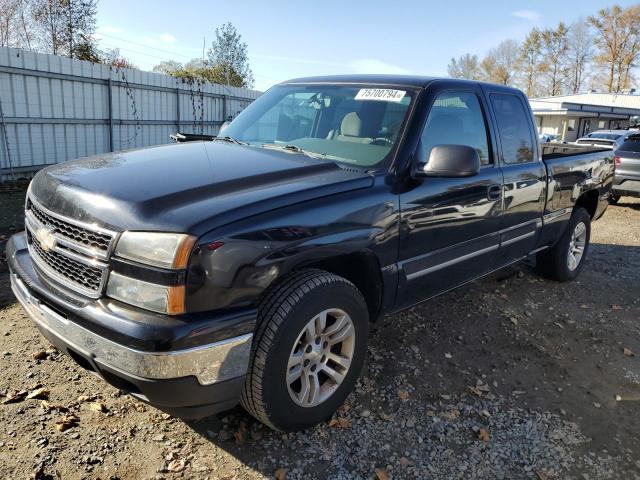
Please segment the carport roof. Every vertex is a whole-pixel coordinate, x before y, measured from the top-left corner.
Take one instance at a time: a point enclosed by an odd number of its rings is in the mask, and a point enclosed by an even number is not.
[[[586,93],[580,94],[530,99],[531,107],[535,114],[543,115],[598,116],[606,116],[610,118],[625,118],[635,115],[640,115],[640,95],[624,94]]]

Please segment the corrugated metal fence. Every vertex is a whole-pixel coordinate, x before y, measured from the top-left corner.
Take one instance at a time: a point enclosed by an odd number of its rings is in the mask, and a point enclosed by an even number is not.
[[[260,95],[259,91],[206,83],[190,83],[165,75],[130,69],[116,69],[103,65],[56,56],[29,52],[17,49],[0,48],[0,180],[21,176],[28,176],[44,166],[94,154],[131,148],[168,143],[170,134],[176,132],[216,134],[224,120],[235,116]]]

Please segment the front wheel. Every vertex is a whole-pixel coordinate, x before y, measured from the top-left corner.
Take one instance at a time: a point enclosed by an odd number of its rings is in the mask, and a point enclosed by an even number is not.
[[[609,199],[609,203],[615,205],[619,202],[620,198],[620,196],[618,195],[610,194]]]
[[[258,420],[277,430],[290,431],[305,429],[329,418],[344,401],[353,388],[360,372],[365,358],[369,325],[368,310],[362,294],[351,282],[339,276],[320,270],[311,269],[298,272],[274,287],[258,307],[258,323],[253,345],[251,358],[241,402],[244,408]]]
[[[587,211],[581,207],[575,207],[566,229],[559,241],[551,248],[537,254],[536,263],[536,269],[542,276],[563,282],[575,279],[582,269],[588,252],[590,238],[591,218]]]

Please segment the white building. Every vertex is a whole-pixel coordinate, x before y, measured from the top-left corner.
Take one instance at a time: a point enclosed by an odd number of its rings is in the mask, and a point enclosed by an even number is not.
[[[631,118],[640,116],[640,95],[634,93],[626,94],[596,93],[591,92],[578,94],[533,99],[529,99],[535,118],[539,133],[557,135],[563,140],[570,142],[592,131],[606,129],[621,129],[629,127]]]

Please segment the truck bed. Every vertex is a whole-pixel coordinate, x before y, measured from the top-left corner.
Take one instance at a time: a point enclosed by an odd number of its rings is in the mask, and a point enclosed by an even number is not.
[[[588,153],[607,152],[611,152],[612,148],[602,147],[595,147],[591,145],[566,144],[549,142],[547,143],[541,143],[542,157],[543,160],[548,160],[581,154]]]

